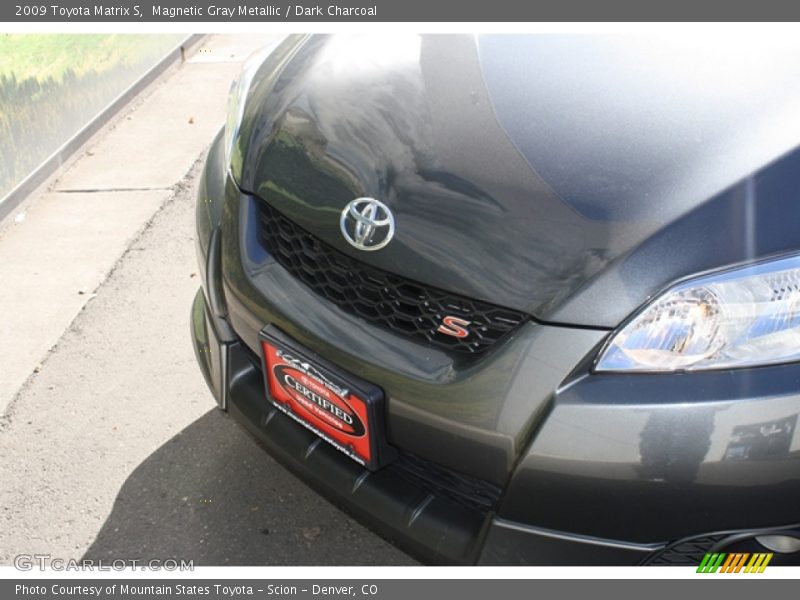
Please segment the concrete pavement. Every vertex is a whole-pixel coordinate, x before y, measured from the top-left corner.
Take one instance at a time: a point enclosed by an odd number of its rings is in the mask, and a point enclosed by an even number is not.
[[[88,301],[124,251],[163,203],[224,122],[229,87],[242,62],[251,52],[276,38],[272,36],[213,36],[196,45],[185,63],[168,71],[88,144],[81,156],[51,184],[41,197],[28,200],[23,220],[16,224],[11,216],[0,235],[0,323],[0,366],[0,417],[4,413],[19,389],[37,368],[63,332]]]

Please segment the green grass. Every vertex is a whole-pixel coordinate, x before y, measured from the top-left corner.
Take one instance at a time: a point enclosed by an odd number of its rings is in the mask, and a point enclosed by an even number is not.
[[[42,81],[51,78],[57,81],[62,80],[65,72],[70,69],[79,76],[90,71],[100,74],[123,65],[133,64],[154,57],[161,56],[178,43],[182,36],[166,35],[83,34],[1,34],[0,39],[0,75],[15,76],[17,80],[32,78]]]

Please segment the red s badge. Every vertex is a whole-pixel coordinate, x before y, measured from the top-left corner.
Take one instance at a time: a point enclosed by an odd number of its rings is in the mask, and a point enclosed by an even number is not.
[[[471,322],[454,316],[445,316],[442,321],[442,323],[437,330],[439,332],[457,338],[466,338],[470,332],[466,327],[471,324]]]

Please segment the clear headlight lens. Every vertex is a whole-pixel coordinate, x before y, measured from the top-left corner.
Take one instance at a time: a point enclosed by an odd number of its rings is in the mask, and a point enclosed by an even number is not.
[[[225,164],[229,166],[238,135],[244,113],[245,106],[253,78],[260,67],[278,44],[273,43],[253,53],[246,59],[238,76],[231,84],[228,101],[228,108],[223,141]]]
[[[643,311],[613,336],[596,365],[595,371],[669,371],[743,367],[800,360],[800,256],[791,256],[751,266],[729,270],[693,279],[675,286],[654,299]]]

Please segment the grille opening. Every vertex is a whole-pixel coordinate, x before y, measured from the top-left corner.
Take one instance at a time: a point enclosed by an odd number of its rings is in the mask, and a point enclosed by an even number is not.
[[[367,265],[342,253],[297,225],[260,198],[257,202],[259,223],[259,238],[261,243],[277,262],[308,287],[343,310],[388,330],[454,353],[477,355],[489,349],[511,333],[527,316],[523,313],[453,294]],[[454,316],[470,322],[468,336],[463,339],[437,332],[445,316]]]
[[[397,460],[389,465],[396,470],[398,475],[421,487],[429,490],[435,494],[441,494],[462,505],[482,513],[494,510],[499,502],[502,491],[499,487],[489,482],[458,472],[417,456],[410,453],[401,451]]]

